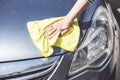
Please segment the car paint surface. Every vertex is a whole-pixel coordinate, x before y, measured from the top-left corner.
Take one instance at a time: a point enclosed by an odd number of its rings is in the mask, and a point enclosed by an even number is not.
[[[0,61],[5,61],[14,60],[37,57],[42,56],[39,50],[36,48],[31,39],[27,29],[27,25],[26,25],[28,21],[31,21],[44,19],[48,18],[61,16],[65,16],[66,13],[70,10],[73,5],[75,1],[73,0],[72,1],[66,0],[46,0],[21,0],[23,1],[17,0],[0,0]]]

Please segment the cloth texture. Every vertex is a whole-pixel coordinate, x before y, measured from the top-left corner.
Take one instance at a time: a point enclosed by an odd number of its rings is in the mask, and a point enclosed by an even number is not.
[[[50,39],[45,38],[44,33],[47,27],[54,23],[55,22],[59,21],[60,20],[64,19],[64,17],[56,17],[47,19],[39,20],[38,20],[27,22],[27,25],[28,31],[30,35],[33,42],[38,49],[39,49],[43,56],[48,57],[51,55],[52,55],[53,51],[54,51],[53,46],[59,47],[68,51],[74,52],[74,51],[76,48],[79,40],[80,30],[77,19],[75,19],[68,31],[68,32],[63,35],[64,36],[58,36],[60,35],[60,31],[56,33],[54,37]]]

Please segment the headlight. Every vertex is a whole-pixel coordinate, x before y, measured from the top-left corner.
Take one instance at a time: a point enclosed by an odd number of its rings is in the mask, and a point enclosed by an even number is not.
[[[89,68],[96,68],[100,66],[110,55],[112,51],[113,45],[113,31],[112,26],[111,22],[112,23],[107,11],[105,7],[99,6],[96,10],[92,19],[92,21],[89,29],[88,30],[86,35],[83,41],[76,51],[72,62],[71,65],[69,72],[69,75],[72,75],[84,69]]]

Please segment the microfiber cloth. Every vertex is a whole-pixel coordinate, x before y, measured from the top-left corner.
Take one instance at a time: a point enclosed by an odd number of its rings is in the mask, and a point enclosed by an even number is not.
[[[53,50],[54,52],[53,46],[59,47],[64,49],[65,50],[69,51],[74,52],[74,51],[76,48],[79,40],[80,30],[77,19],[75,19],[72,25],[68,31],[68,32],[63,35],[64,36],[59,36],[60,32],[56,33],[54,37],[53,35],[53,38],[49,39],[45,38],[44,33],[47,27],[54,23],[55,22],[59,21],[60,20],[64,19],[64,17],[56,17],[52,18],[40,20],[31,21],[27,23],[28,31],[30,35],[33,42],[36,46],[41,52],[44,55],[42,56],[49,57],[51,54],[52,56]]]

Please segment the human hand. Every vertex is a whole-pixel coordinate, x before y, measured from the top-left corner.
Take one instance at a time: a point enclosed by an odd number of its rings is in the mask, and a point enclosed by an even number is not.
[[[64,19],[62,20],[61,20],[57,22],[54,23],[47,28],[44,34],[46,35],[44,36],[48,39],[51,39],[59,30],[60,32],[60,34],[61,36],[65,34],[68,30],[71,24],[72,23],[68,22]]]

